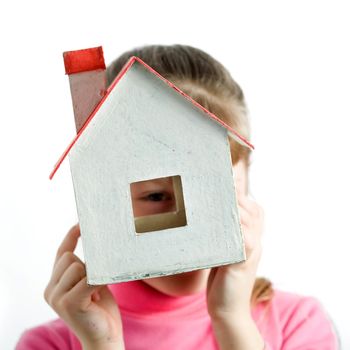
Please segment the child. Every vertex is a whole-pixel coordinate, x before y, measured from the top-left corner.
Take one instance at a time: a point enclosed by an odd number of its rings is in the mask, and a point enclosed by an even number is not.
[[[17,344],[16,350],[42,349],[47,350],[99,349],[196,350],[225,349],[250,350],[276,349],[291,350],[337,350],[337,340],[331,322],[316,299],[274,290],[268,280],[255,277],[261,252],[260,242],[263,225],[263,213],[261,207],[248,197],[248,171],[250,150],[231,140],[232,157],[241,223],[244,235],[247,260],[241,263],[162,277],[102,286],[87,286],[84,263],[73,253],[80,234],[78,224],[70,230],[58,250],[51,278],[44,293],[45,300],[56,311],[60,318],[26,331]],[[189,46],[175,45],[171,46],[147,46],[124,53],[107,68],[108,80],[110,84],[131,55],[138,56],[163,76],[169,80],[248,139],[250,132],[243,92],[224,67],[205,52]],[[169,178],[148,183],[137,183],[132,190],[134,216],[137,216],[168,211],[174,204],[174,196]]]

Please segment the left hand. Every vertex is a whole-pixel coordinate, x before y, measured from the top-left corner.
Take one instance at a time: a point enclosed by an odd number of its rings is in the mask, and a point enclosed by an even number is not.
[[[255,281],[257,269],[261,254],[261,236],[263,229],[263,209],[254,201],[250,199],[243,193],[238,193],[238,205],[245,246],[246,258],[243,262],[212,268],[208,279],[207,288],[207,298],[208,312],[212,319],[216,321],[223,321],[237,317],[237,319],[244,317],[250,317],[250,304],[251,296]]]

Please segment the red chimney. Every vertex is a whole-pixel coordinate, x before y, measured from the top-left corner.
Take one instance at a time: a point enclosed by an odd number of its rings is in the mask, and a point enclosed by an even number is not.
[[[63,54],[66,74],[69,74],[69,79],[73,106],[76,128],[77,134],[83,125],[102,98],[106,91],[106,81],[105,70],[106,68],[103,55],[102,47],[96,47],[87,49],[64,52]]]

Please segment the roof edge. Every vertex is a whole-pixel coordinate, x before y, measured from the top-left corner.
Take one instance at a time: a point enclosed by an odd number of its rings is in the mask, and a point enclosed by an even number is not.
[[[161,75],[137,56],[131,56],[118,74],[110,86],[108,87],[104,96],[87,119],[84,124],[56,163],[52,171],[49,176],[49,179],[52,180],[55,174],[62,163],[72,148],[86,128],[90,122],[94,117],[101,106],[107,98],[116,85],[131,67],[135,61],[141,64],[154,74],[161,79],[168,85],[179,93],[189,101],[197,107],[203,111],[213,120],[225,128],[226,128],[230,137],[242,145],[254,150],[255,148],[252,144],[237,132],[231,127],[201,105],[168,80]]]
[[[59,159],[56,163],[52,171],[49,176],[49,179],[52,180],[55,174],[62,163],[76,142],[81,135],[85,130],[87,126],[93,118],[110,93],[114,87],[119,81],[122,77],[130,68],[135,61],[135,56],[132,56],[124,66],[108,89],[103,97],[97,105],[91,114],[86,120],[82,127],[63,153]]]
[[[247,140],[231,127],[215,115],[205,108],[176,86],[171,82],[165,78],[139,58],[135,56],[133,56],[137,61],[143,65],[149,70],[160,78],[165,82],[188,100],[197,107],[199,108],[207,114],[214,120],[218,123],[225,127],[228,131],[229,136],[239,143],[253,150],[256,148]]]

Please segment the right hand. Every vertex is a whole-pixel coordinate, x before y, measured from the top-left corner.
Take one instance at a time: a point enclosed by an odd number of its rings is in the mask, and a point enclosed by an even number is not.
[[[73,253],[76,247],[80,234],[80,229],[78,225],[74,225],[70,230],[59,247],[53,269],[51,278],[45,290],[44,295],[45,300],[53,309],[70,327],[79,339],[84,349],[124,349],[124,344],[122,330],[122,323],[118,306],[115,301],[113,296],[106,285],[100,286],[91,286],[87,284],[86,272],[84,263]]]

